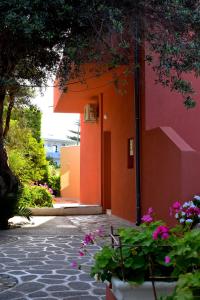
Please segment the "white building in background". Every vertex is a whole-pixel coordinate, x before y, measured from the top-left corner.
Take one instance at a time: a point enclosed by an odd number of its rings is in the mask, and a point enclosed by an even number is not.
[[[60,148],[63,146],[68,146],[73,145],[76,143],[73,141],[64,139],[48,138],[44,138],[44,146],[46,153],[46,157],[48,158],[52,158],[52,159],[57,166],[61,165],[60,164]]]

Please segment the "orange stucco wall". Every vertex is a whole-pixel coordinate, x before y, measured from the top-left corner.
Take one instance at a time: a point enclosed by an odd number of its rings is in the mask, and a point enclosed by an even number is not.
[[[70,200],[76,200],[80,199],[80,147],[78,146],[72,146],[70,147],[61,147],[61,197],[67,198]]]
[[[83,123],[83,114],[81,117],[81,139],[80,150],[81,148],[80,157],[81,161],[80,168],[80,183],[81,195],[80,200],[82,204],[96,204],[101,205],[101,199],[100,178],[101,174],[100,163],[100,129],[99,122],[95,123]]]
[[[102,89],[102,93],[98,96],[99,116],[97,123],[88,123],[81,122],[81,196],[80,198],[82,203],[91,203],[102,204],[106,208],[106,202],[110,199],[104,199],[104,190],[106,185],[110,183],[111,203],[111,207],[112,213],[118,216],[131,221],[135,221],[135,188],[134,169],[128,169],[127,162],[128,158],[127,156],[128,138],[134,137],[133,98],[133,85],[130,77],[127,83],[126,92],[123,96],[122,90],[116,90],[112,84],[108,85]],[[108,152],[104,151],[104,132],[110,132],[111,141],[110,142],[110,163],[107,159]],[[104,163],[110,164],[111,169],[109,183],[104,181],[103,175],[105,166]]]
[[[80,169],[80,202],[87,204],[102,204],[105,209],[111,207],[112,214],[134,222],[136,218],[135,187],[135,167],[129,169],[127,165],[128,157],[128,138],[134,138],[135,127],[134,112],[134,89],[132,76],[124,78],[123,68],[118,68],[118,74],[121,79],[126,79],[126,86],[120,79],[118,90],[114,84],[111,71],[99,77],[92,77],[88,79],[87,85],[75,84],[70,87],[68,93],[60,95],[55,103],[55,112],[78,112],[83,113],[85,104],[97,101],[100,114],[96,123],[84,123],[82,115],[81,124]],[[199,180],[200,160],[200,141],[198,128],[200,127],[200,104],[192,110],[187,110],[183,105],[181,97],[155,83],[155,76],[151,68],[147,65],[142,67],[141,89],[142,93],[141,114],[141,198],[142,214],[150,206],[154,208],[158,216],[170,222],[168,210],[173,201],[183,201],[191,198],[193,194],[200,192]],[[198,96],[199,82],[192,78]]]
[[[111,132],[111,210],[113,214],[125,219],[132,221],[135,221],[135,168],[128,169],[128,138],[134,138],[134,109],[133,86],[133,82],[131,78],[126,78],[127,84],[125,88],[119,87],[118,91],[112,86],[105,90],[103,96],[103,130]],[[104,120],[104,116],[108,117]],[[125,91],[123,95],[123,90]]]
[[[91,77],[88,81],[87,87],[80,84],[69,86],[68,93],[60,95],[59,101],[55,99],[54,107],[55,111],[61,112],[83,112],[85,104],[93,102],[95,100],[98,104],[99,112],[99,116],[96,123],[84,123],[82,116],[81,123],[80,163],[80,202],[86,204],[102,204],[105,209],[110,207],[110,201],[112,213],[120,217],[133,221],[135,220],[135,172],[134,168],[128,169],[127,163],[128,159],[128,139],[134,137],[134,121],[133,112],[134,108],[133,89],[133,80],[124,76],[123,73],[124,68],[119,68],[115,75],[118,74],[120,78],[118,89],[114,86],[114,78],[112,72],[108,72],[99,77]],[[105,137],[110,137],[110,140],[106,140]]]

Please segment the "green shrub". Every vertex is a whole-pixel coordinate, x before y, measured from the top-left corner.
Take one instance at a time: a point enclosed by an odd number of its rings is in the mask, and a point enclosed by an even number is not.
[[[60,176],[58,175],[52,175],[54,176],[49,176],[49,178],[48,183],[51,188],[52,188],[53,192],[54,195],[56,196],[60,196]]]
[[[39,186],[24,185],[23,191],[20,199],[19,204],[24,207],[52,207],[52,198],[53,198],[49,191],[46,188]]]
[[[48,173],[47,177],[40,181],[40,183],[47,184],[53,191],[54,196],[60,196],[60,169],[55,167],[54,165],[50,164],[48,166]]]

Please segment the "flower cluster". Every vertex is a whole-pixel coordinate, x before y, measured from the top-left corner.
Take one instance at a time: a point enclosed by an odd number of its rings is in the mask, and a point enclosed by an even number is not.
[[[154,240],[157,240],[159,238],[164,239],[168,239],[169,237],[169,228],[163,225],[160,226],[159,225],[153,233],[152,236]]]
[[[159,277],[161,280],[167,277],[173,278],[178,276],[183,273],[192,272],[200,267],[199,252],[199,242],[200,237],[198,229],[193,229],[192,226],[199,222],[200,216],[200,196],[195,196],[193,200],[185,203],[175,202],[171,208],[171,212],[182,226],[178,225],[171,228],[166,226],[165,222],[161,220],[154,220],[154,210],[150,207],[142,218],[142,224],[138,227],[119,228],[116,234],[112,232],[112,242],[109,246],[106,242],[99,251],[94,254],[94,264],[91,268],[91,276],[98,280],[111,282],[112,275],[122,280],[134,282],[140,284],[144,281],[154,276],[154,278]],[[82,257],[88,255],[92,256],[90,245],[96,244],[99,238],[105,237],[105,231],[103,225],[100,228],[85,235],[78,250],[78,259],[71,262],[71,267],[81,269],[82,267],[79,263]],[[189,251],[184,251],[187,245]],[[191,226],[184,226],[189,223]]]
[[[32,185],[39,186],[46,189],[51,195],[53,195],[53,191],[52,188],[51,188],[46,184],[48,183],[40,184],[37,182],[36,182]]]
[[[79,252],[78,250],[79,257],[82,257],[88,254],[89,254],[87,247],[88,245],[92,245],[96,242],[98,238],[103,238],[105,235],[105,230],[103,225],[99,227],[99,228],[92,232],[85,235],[80,247]],[[81,267],[76,260],[71,262],[71,267],[73,268],[77,268],[81,269]]]
[[[196,195],[193,199],[192,201],[189,201],[182,204],[179,202],[175,202],[170,210],[170,214],[173,215],[173,213],[175,217],[179,223],[184,225],[188,224],[191,226],[198,224],[200,221],[200,196]]]
[[[152,217],[153,213],[153,209],[150,207],[147,212],[147,214],[143,216],[141,220],[146,223],[151,223],[153,220],[153,215]]]

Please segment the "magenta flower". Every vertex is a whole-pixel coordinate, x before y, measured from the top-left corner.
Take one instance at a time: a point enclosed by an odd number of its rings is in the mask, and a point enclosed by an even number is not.
[[[169,233],[165,232],[161,234],[161,238],[164,239],[168,239],[169,237]]]
[[[79,256],[84,256],[85,255],[84,252],[80,250],[79,252]]]
[[[94,244],[92,243],[94,243],[94,238],[92,234],[90,233],[91,234],[86,234],[84,238],[84,244],[87,245],[90,243]]]
[[[173,203],[172,208],[177,212],[181,207],[181,203],[177,201]]]
[[[147,215],[149,214],[145,215],[144,215],[141,220],[145,223],[151,223],[153,221],[153,217],[152,219],[151,215]]]
[[[152,207],[150,207],[147,212],[147,214],[143,216],[141,220],[145,223],[150,223],[154,220],[153,219],[152,215],[153,211]]]
[[[171,259],[169,256],[165,256],[165,263],[168,264],[170,263]]]
[[[148,210],[148,214],[151,215],[153,212],[153,208],[151,206]]]
[[[76,261],[72,261],[71,263],[71,267],[74,268],[78,268],[78,263]]]
[[[160,225],[162,226],[158,226],[155,231],[154,231],[152,236],[154,240],[157,240],[158,238],[165,239],[169,238],[169,230],[166,226]]]
[[[186,214],[188,217],[192,215],[198,215],[200,212],[200,208],[196,207],[190,207],[186,210]]]
[[[97,236],[99,237],[103,237],[105,234],[105,230],[103,226],[103,225],[99,227],[96,231]]]

